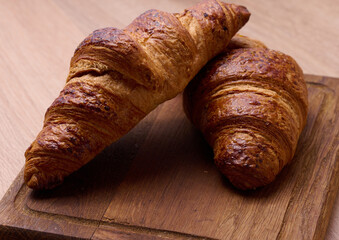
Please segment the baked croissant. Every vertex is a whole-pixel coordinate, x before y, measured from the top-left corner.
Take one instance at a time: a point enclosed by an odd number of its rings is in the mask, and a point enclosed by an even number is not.
[[[161,103],[174,97],[183,90],[188,83],[208,61],[222,51],[236,32],[248,21],[250,14],[245,7],[220,2],[216,0],[204,1],[180,14],[172,14],[156,10],[149,10],[137,18],[124,29],[106,28],[94,31],[78,46],[71,60],[69,75],[65,86],[58,97],[46,111],[43,128],[25,154],[26,160],[24,179],[27,185],[34,189],[51,188],[61,183],[65,177],[80,168],[106,147],[124,135],[152,110]]]
[[[206,65],[188,85],[184,92],[184,108],[187,116],[197,128],[201,130],[206,140],[213,149],[215,163],[218,168],[230,181],[236,187],[242,189],[253,189],[271,183],[284,166],[291,161],[297,146],[298,139],[306,122],[307,110],[307,91],[302,70],[292,58],[280,52],[268,49],[261,42],[237,35],[231,42],[226,53],[218,57]]]

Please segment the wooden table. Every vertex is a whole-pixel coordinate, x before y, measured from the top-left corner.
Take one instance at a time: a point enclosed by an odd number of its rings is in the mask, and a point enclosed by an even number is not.
[[[41,128],[44,113],[48,107],[63,87],[68,71],[69,62],[75,48],[85,36],[95,29],[108,26],[123,27],[144,11],[151,8],[174,12],[179,12],[199,1],[197,0],[146,0],[142,1],[130,0],[102,0],[98,1],[90,0],[85,1],[75,0],[36,1],[30,0],[12,1],[0,0],[0,7],[0,147],[0,199],[24,165],[23,153]],[[238,0],[233,2],[247,6],[252,14],[250,21],[240,32],[263,41],[271,48],[282,51],[294,57],[306,73],[337,77],[339,76],[339,19],[337,15],[339,8],[338,0],[309,0],[291,1]],[[328,230],[327,239],[339,239],[339,199],[337,199]]]

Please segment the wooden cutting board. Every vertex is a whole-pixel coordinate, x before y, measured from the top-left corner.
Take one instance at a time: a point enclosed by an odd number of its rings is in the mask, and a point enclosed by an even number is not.
[[[193,128],[183,113],[181,95],[161,105],[128,134],[105,150],[87,165],[66,179],[63,185],[53,190],[36,192],[29,189],[23,184],[23,172],[20,173],[0,203],[0,239],[167,239],[323,239],[339,185],[338,137],[339,123],[338,116],[339,112],[338,101],[339,79],[307,75],[310,105],[307,125],[301,136],[296,154],[292,163],[284,169],[275,182],[268,186],[254,191],[238,191],[218,172],[213,163],[213,153],[197,130]]]

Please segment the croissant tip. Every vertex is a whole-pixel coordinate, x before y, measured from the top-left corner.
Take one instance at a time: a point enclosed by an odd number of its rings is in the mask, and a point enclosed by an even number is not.
[[[244,18],[244,20],[245,18],[247,22],[248,21],[251,14],[245,6],[243,6],[239,5],[237,8],[239,12]]]
[[[63,181],[63,177],[59,174],[51,175],[47,178],[44,173],[35,168],[32,169],[34,170],[30,169],[30,171],[25,172],[24,179],[25,182],[28,187],[34,190],[46,190],[54,188],[60,185]]]
[[[238,6],[236,7],[236,11],[241,17],[241,25],[244,26],[248,21],[251,15],[251,14],[246,7],[242,6]]]
[[[36,174],[32,174],[26,182],[27,186],[33,189],[39,189],[40,184],[39,183],[39,179],[37,175]]]
[[[229,6],[240,18],[240,23],[239,29],[247,23],[251,15],[251,14],[247,8],[245,6],[232,4],[223,3],[225,7],[226,6]]]

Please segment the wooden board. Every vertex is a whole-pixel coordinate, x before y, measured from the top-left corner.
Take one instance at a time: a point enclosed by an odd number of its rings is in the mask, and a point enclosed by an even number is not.
[[[0,203],[0,239],[71,239],[75,238],[86,239],[322,239],[325,235],[332,208],[339,186],[338,136],[339,124],[338,115],[339,111],[338,102],[339,79],[307,75],[310,106],[307,125],[302,134],[293,163],[285,168],[274,183],[258,190],[245,192],[237,190],[217,171],[213,163],[211,150],[198,132],[191,125],[184,115],[180,96],[161,105],[128,134],[105,150],[87,165],[66,179],[63,185],[53,190],[37,192],[28,189],[23,183],[22,171],[18,176]]]

